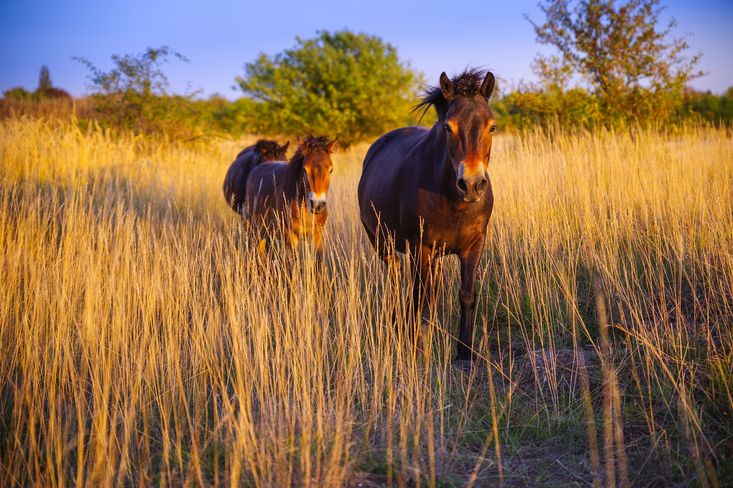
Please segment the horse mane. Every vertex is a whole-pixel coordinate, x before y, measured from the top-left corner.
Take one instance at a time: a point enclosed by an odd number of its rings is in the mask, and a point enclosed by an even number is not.
[[[324,136],[316,137],[308,134],[300,143],[300,145],[293,156],[289,161],[289,165],[291,168],[298,169],[302,168],[306,156],[316,152],[330,152],[329,147],[329,142],[328,137]]]
[[[279,146],[276,141],[261,139],[255,143],[255,152],[259,154],[260,158],[260,162],[264,161],[281,160],[285,159],[287,147],[283,146]]]
[[[312,135],[307,135],[300,143],[299,147],[289,161],[288,166],[288,172],[289,176],[287,179],[294,185],[300,177],[304,166],[305,157],[316,152],[323,152],[330,153],[328,137],[324,136],[316,137]]]
[[[476,68],[467,68],[464,72],[456,76],[451,79],[456,96],[473,97],[479,94],[482,83],[488,71]],[[427,86],[423,91],[423,97],[421,101],[413,107],[412,111],[418,113],[421,119],[431,106],[435,108],[438,116],[438,121],[443,121],[448,109],[449,103],[444,96],[440,86]]]

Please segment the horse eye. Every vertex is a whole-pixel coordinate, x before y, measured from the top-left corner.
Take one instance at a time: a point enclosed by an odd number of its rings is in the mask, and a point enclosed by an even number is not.
[[[333,171],[333,167],[330,167],[329,172],[330,173],[334,172]]]
[[[490,127],[489,132],[493,134],[495,131],[497,126],[495,125],[494,125]]]
[[[447,124],[446,123],[444,127],[447,133],[452,133],[452,129],[451,129],[450,125]]]

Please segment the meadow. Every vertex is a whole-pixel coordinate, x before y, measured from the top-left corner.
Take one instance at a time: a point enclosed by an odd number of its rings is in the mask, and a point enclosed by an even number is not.
[[[335,154],[323,270],[306,242],[292,255],[276,246],[264,257],[222,197],[224,171],[247,140],[209,139],[180,143],[16,116],[0,122],[0,486],[122,485],[325,486],[729,486],[733,484],[733,136],[730,130],[688,124],[671,130],[539,130],[496,137],[489,169],[496,200],[478,280],[476,363],[470,371],[454,368],[458,278],[455,258],[444,259],[437,301],[422,332],[422,348],[409,348],[403,334],[411,290],[403,269],[388,274],[367,241],[358,216],[356,191],[366,144]]]

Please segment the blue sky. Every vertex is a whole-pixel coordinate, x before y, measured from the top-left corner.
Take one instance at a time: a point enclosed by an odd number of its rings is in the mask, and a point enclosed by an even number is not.
[[[87,91],[87,70],[71,57],[85,57],[104,69],[111,67],[110,55],[116,53],[140,53],[148,46],[168,45],[187,56],[190,63],[173,62],[165,68],[175,91],[201,90],[205,96],[216,92],[232,99],[239,95],[232,87],[244,64],[261,52],[273,54],[293,45],[295,36],[310,37],[318,30],[336,30],[344,28],[377,35],[396,46],[401,57],[420,70],[434,83],[442,70],[454,73],[469,65],[488,67],[508,82],[533,81],[531,62],[541,47],[536,44],[534,34],[523,14],[542,20],[535,1],[509,1],[487,0],[482,2],[375,0],[357,2],[339,1],[291,1],[265,0],[234,2],[211,0],[207,2],[136,0],[119,2],[0,0],[0,91],[16,86],[35,88],[41,63],[49,66],[54,84],[80,96]],[[684,1],[668,0],[665,14],[678,20],[677,34],[688,34],[691,51],[704,53],[700,67],[709,74],[691,83],[696,88],[721,92],[733,84],[733,57],[729,52],[733,46],[733,2],[717,0]]]

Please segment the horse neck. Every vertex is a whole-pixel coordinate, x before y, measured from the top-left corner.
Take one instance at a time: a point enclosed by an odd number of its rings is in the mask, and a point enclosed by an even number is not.
[[[456,175],[450,160],[447,143],[442,132],[442,122],[438,121],[431,129],[424,140],[424,145],[423,150],[427,151],[426,160],[433,158],[433,164],[425,166],[428,178],[441,187],[445,195],[452,198],[459,198],[454,182]],[[439,157],[435,158],[436,153]]]
[[[296,199],[300,201],[305,200],[307,189],[307,182],[304,173],[303,159],[297,160],[295,158],[289,162],[284,183],[283,191],[287,199]]]

